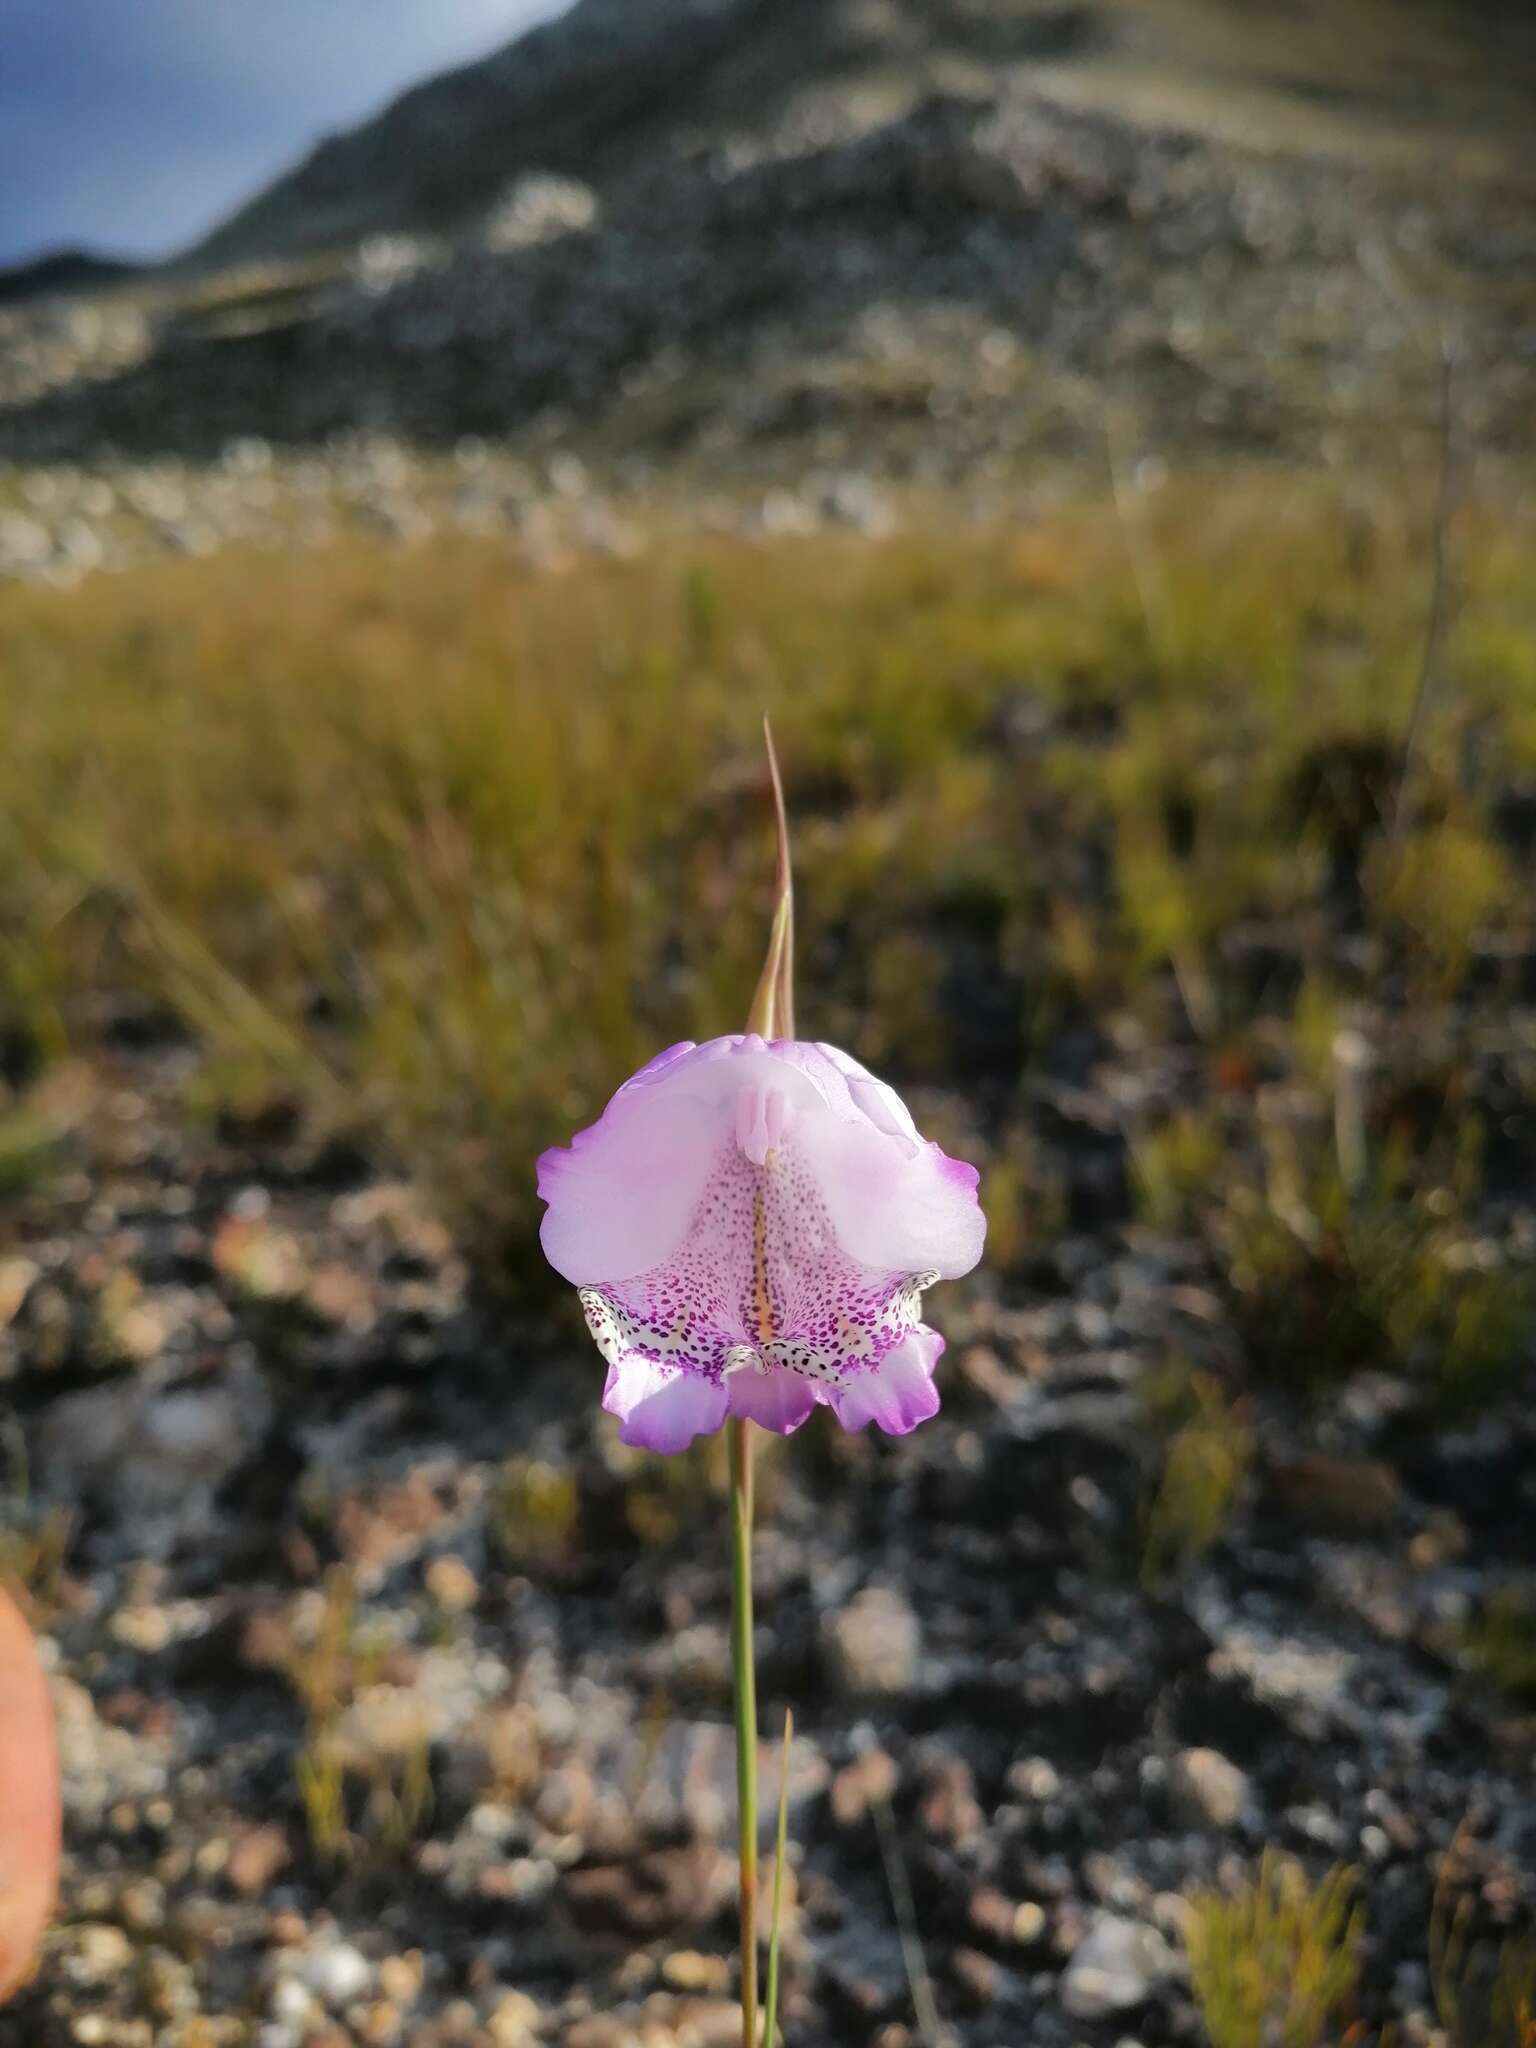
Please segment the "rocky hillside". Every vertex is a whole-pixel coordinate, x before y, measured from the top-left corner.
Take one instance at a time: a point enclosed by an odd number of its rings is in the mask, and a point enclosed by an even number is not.
[[[1045,69],[1081,89],[1100,70],[1180,75],[1186,91],[1203,76],[1231,103],[1249,101],[1268,83],[1263,29],[1235,29],[1225,0],[1128,9],[1115,0],[583,0],[568,13],[479,62],[424,82],[359,129],[324,141],[301,166],[263,191],[193,253],[193,261],[227,263],[334,247],[369,233],[459,231],[494,204],[508,181],[535,169],[578,177],[609,198],[671,158],[698,159],[714,147],[810,146],[898,115],[935,91],[987,97]],[[1536,53],[1511,10],[1387,9],[1351,33],[1349,11],[1292,9],[1284,42],[1294,92],[1371,124],[1422,119],[1425,100],[1442,107],[1446,132],[1475,121],[1485,137],[1517,111],[1496,89],[1501,70],[1513,64],[1515,94]]]
[[[0,575],[133,558],[138,549],[321,532],[357,508],[390,531],[444,518],[513,524],[576,476],[615,496],[723,494],[800,525],[822,504],[955,486],[996,493],[1087,462],[1101,475],[1107,436],[1129,453],[1367,460],[1414,437],[1439,440],[1441,337],[1455,341],[1465,422],[1483,447],[1530,448],[1536,235],[1518,107],[1536,69],[1531,30],[1498,10],[1361,4],[1333,23],[1303,8],[1279,37],[1217,0],[1062,6],[1003,0],[584,0],[490,59],[425,84],[261,194],[181,264],[112,294],[0,308]]]

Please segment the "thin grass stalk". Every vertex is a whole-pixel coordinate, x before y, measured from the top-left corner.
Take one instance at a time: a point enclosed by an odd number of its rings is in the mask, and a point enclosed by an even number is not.
[[[787,1846],[787,1819],[793,1728],[793,1712],[786,1708],[776,1831],[776,1843],[762,2048],[775,2048],[779,1989],[784,1877]]]

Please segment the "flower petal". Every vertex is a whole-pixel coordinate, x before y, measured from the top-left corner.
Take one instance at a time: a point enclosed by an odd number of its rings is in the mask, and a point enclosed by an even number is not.
[[[970,1271],[981,1257],[986,1225],[976,1194],[979,1177],[974,1167],[948,1157],[936,1144],[909,1141],[865,1122],[847,1123],[827,1116],[805,1118],[795,1134],[798,1153],[816,1182],[839,1245],[851,1258],[871,1268],[910,1271],[928,1270],[950,1279]]]
[[[720,1114],[694,1100],[674,1100],[660,1083],[617,1094],[598,1123],[577,1135],[570,1148],[546,1151],[538,1161],[538,1191],[548,1206],[539,1231],[545,1255],[565,1278],[579,1287],[643,1270],[665,1258],[683,1234],[709,1173],[718,1144]]]
[[[784,1367],[747,1365],[727,1375],[729,1413],[754,1421],[764,1428],[784,1436],[792,1434],[808,1417],[818,1401],[814,1383]]]
[[[727,1412],[727,1387],[691,1372],[664,1367],[632,1353],[610,1368],[602,1406],[620,1419],[620,1438],[625,1444],[663,1454],[682,1452],[698,1435],[712,1433],[722,1425]]]
[[[539,1161],[539,1189],[548,1206],[540,1234],[551,1263],[580,1287],[591,1331],[610,1368],[603,1406],[620,1417],[624,1441],[674,1452],[736,1413],[784,1435],[799,1427],[819,1401],[833,1405],[845,1427],[905,1432],[938,1409],[931,1374],[943,1341],[919,1322],[922,1291],[936,1279],[969,1271],[980,1255],[985,1229],[974,1170],[923,1141],[896,1093],[835,1047],[746,1035],[669,1047],[622,1086],[596,1124]]]
[[[844,1078],[852,1108],[883,1132],[921,1142],[910,1113],[895,1090],[875,1076],[851,1055],[826,1042],[816,1042],[815,1049]]]
[[[680,1243],[735,1123],[738,1098],[750,1087],[773,1091],[796,1110],[825,1112],[825,1100],[814,1079],[770,1052],[761,1039],[741,1036],[670,1048],[618,1089],[598,1122],[576,1135],[570,1147],[547,1150],[538,1160],[538,1192],[548,1206],[539,1232],[545,1254],[557,1271],[579,1287],[623,1280],[659,1265]]]
[[[855,1432],[872,1422],[888,1434],[903,1435],[938,1412],[940,1400],[931,1375],[945,1346],[941,1335],[921,1325],[886,1355],[879,1365],[852,1378],[844,1388],[832,1394],[831,1404],[843,1429]]]

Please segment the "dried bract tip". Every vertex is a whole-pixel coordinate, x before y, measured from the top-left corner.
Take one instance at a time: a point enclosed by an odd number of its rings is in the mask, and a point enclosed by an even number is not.
[[[775,814],[777,856],[774,911],[767,953],[748,1016],[747,1030],[769,1040],[794,1038],[795,1034],[793,981],[794,951],[793,891],[787,816],[782,781],[769,721],[765,715],[763,729]]]

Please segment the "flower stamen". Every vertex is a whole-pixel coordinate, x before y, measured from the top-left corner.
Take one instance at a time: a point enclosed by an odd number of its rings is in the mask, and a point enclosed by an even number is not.
[[[761,1186],[754,1191],[753,1234],[754,1289],[753,1305],[759,1342],[766,1345],[772,1342],[776,1334],[771,1300],[768,1287],[766,1210],[763,1193]]]

